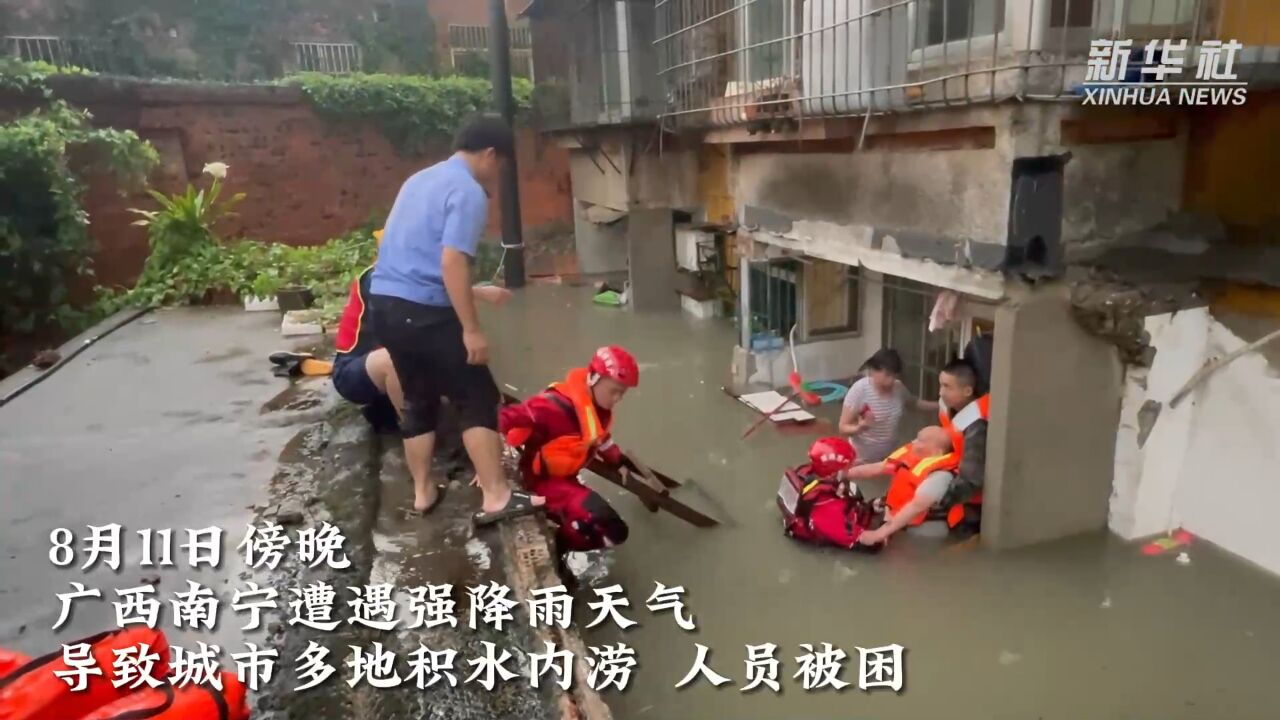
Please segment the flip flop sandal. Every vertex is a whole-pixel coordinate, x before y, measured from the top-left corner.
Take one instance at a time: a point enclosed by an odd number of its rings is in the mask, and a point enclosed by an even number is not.
[[[271,363],[278,365],[282,365],[296,361],[314,358],[314,354],[288,351],[278,351],[270,354],[268,358]]]
[[[410,517],[425,517],[438,507],[442,503],[447,491],[447,486],[443,484],[436,484],[437,494],[435,499],[426,509],[420,510],[410,507]]]
[[[538,512],[540,507],[533,504],[531,495],[524,492],[512,491],[508,504],[501,510],[489,513],[481,511],[473,515],[473,523],[478,527],[484,527],[492,525],[500,521]]]

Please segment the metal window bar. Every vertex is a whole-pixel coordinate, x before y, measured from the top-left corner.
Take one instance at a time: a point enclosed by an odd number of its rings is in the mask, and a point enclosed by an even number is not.
[[[305,72],[317,72],[333,74],[346,74],[362,71],[362,50],[356,43],[293,42],[298,70]]]
[[[464,25],[450,24],[448,28],[449,34],[449,46],[453,49],[467,49],[488,50],[488,27],[481,25]],[[532,49],[532,37],[531,30],[528,26],[509,27],[510,48],[527,49]]]
[[[750,349],[755,350],[777,350],[783,348],[791,329],[799,321],[799,306],[798,279],[800,264],[792,259],[774,259],[750,263],[748,318]]]
[[[1231,40],[1223,32],[1251,28],[1244,57],[1250,57],[1249,81],[1280,61],[1280,50],[1267,44],[1280,34],[1274,10],[1265,6],[1268,0],[659,0],[654,4],[659,70],[667,89],[662,118],[675,122],[738,123],[764,114],[801,118],[807,115],[850,116],[1006,100],[1075,100],[1081,97],[1091,40],[1130,39],[1139,54],[1148,40],[1188,40],[1183,66],[1193,71],[1204,39]],[[767,12],[781,21],[763,25],[751,18]],[[758,72],[761,59],[772,72]],[[1249,14],[1250,4],[1263,10]]]
[[[935,398],[938,393],[938,375],[945,364],[960,353],[960,331],[953,327],[934,333],[928,332],[929,317],[940,289],[922,283],[886,275],[883,282],[884,292],[883,315],[883,341],[886,347],[894,347],[902,355],[904,363],[903,383],[918,397]]]
[[[6,41],[10,48],[11,55],[16,59],[29,62],[42,62],[61,67],[68,64],[67,57],[71,54],[67,44],[62,38],[53,36],[7,36]]]
[[[6,36],[5,41],[11,56],[18,60],[44,62],[60,67],[74,66],[97,72],[104,71],[104,63],[99,61],[99,49],[93,41],[83,38],[64,38],[53,36]]]

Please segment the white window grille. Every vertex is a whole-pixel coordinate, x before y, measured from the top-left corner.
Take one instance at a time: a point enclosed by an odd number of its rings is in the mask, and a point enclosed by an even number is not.
[[[298,70],[305,72],[317,72],[335,74],[345,74],[362,71],[362,54],[360,46],[353,43],[293,42]]]
[[[488,63],[488,27],[480,25],[462,25],[450,24],[449,29],[450,63],[455,70],[465,66],[472,58]],[[509,43],[512,76],[534,79],[534,74],[531,30],[527,25],[509,28],[510,38]]]
[[[59,37],[51,36],[6,36],[6,40],[13,58],[28,62],[43,62],[58,66],[70,64],[71,48],[68,42]]]

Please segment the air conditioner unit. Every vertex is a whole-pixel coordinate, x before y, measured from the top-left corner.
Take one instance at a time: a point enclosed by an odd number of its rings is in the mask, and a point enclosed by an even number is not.
[[[907,5],[898,0],[804,0],[803,11],[802,75],[804,89],[804,113],[809,114],[854,114],[906,105],[903,85],[907,82],[907,67],[911,46],[911,19]]]

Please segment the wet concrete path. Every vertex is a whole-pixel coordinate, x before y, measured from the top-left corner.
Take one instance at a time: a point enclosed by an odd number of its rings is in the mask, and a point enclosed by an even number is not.
[[[272,376],[265,354],[290,344],[280,340],[278,315],[222,307],[155,311],[101,340],[48,379],[0,410],[0,579],[0,645],[37,655],[67,641],[115,626],[114,591],[158,580],[157,591],[167,614],[170,592],[185,590],[188,577],[214,590],[228,606],[244,569],[237,547],[252,516],[249,508],[264,499],[280,452],[308,413],[261,413],[262,407],[289,386],[287,381]],[[49,560],[50,530],[66,527],[83,539],[87,525],[122,524],[123,564],[117,573],[101,565],[85,573],[79,570],[84,554],[70,568],[55,568]],[[186,529],[213,527],[225,529],[221,567],[193,572],[186,567]],[[174,529],[174,568],[139,568],[143,545],[137,531]],[[198,640],[219,643],[237,653],[244,648],[239,622],[223,620],[214,634],[184,635],[164,613],[160,622],[175,644]],[[55,635],[50,631],[61,609],[55,593],[68,591],[72,580],[103,591],[104,601],[80,600],[69,623]]]
[[[696,530],[666,515],[650,515],[635,498],[598,479],[593,484],[614,502],[632,526],[631,540],[614,554],[611,579],[625,585],[634,606],[642,606],[656,581],[684,587],[700,628],[690,635],[642,608],[632,616],[643,623],[622,638],[636,649],[641,664],[629,692],[606,696],[619,719],[725,718],[744,720],[787,717],[1012,719],[1139,718],[1275,718],[1275,678],[1280,675],[1280,581],[1202,543],[1190,548],[1190,565],[1177,564],[1174,554],[1150,558],[1102,533],[1001,555],[920,536],[899,539],[879,558],[814,549],[783,538],[774,495],[783,466],[800,463],[813,435],[785,435],[767,427],[745,442],[738,438],[754,416],[719,390],[728,377],[733,331],[724,321],[696,321],[680,315],[644,316],[592,304],[585,288],[533,287],[485,319],[498,354],[493,364],[499,380],[526,395],[587,360],[597,345],[617,342],[636,352],[642,368],[642,385],[625,400],[615,428],[618,442],[673,477],[693,477],[719,501],[734,523],[714,530]],[[795,674],[801,642],[841,647],[851,656],[841,679],[855,684],[842,692],[803,690]],[[906,688],[901,694],[858,691],[858,650],[895,643],[907,647]],[[783,693],[738,691],[745,683],[745,644],[777,643]],[[734,682],[717,690],[706,684],[674,690],[694,661],[696,641],[712,648],[711,665]],[[614,633],[587,634],[588,642],[612,641]]]

